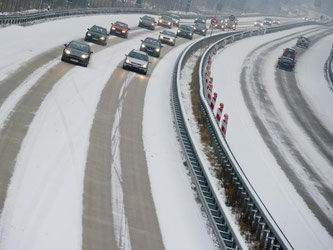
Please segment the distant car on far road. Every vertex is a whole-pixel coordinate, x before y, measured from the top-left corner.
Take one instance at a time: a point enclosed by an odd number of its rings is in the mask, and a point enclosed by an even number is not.
[[[146,28],[151,30],[155,30],[156,22],[155,18],[147,15],[142,16],[144,17],[140,17],[138,27],[141,27]]]
[[[147,53],[139,50],[134,50],[133,48],[133,50],[128,53],[130,54],[125,55],[126,57],[123,64],[123,69],[132,70],[137,71],[146,75],[148,70],[149,62],[149,57]]]
[[[293,71],[295,66],[296,62],[295,58],[292,58],[283,56],[281,57],[280,57],[278,62],[277,67],[281,69],[286,69],[290,71]]]
[[[273,19],[269,18],[265,18],[263,22],[264,26],[265,25],[271,26],[273,23]]]
[[[261,20],[257,20],[254,22],[254,26],[259,27],[263,27],[264,25],[262,21]]]
[[[177,36],[183,37],[189,39],[193,40],[193,33],[194,31],[192,26],[184,25],[180,25],[177,31]]]
[[[195,17],[194,23],[199,23],[206,24],[206,18],[201,16],[196,18]]]
[[[296,46],[299,47],[304,48],[308,48],[310,42],[309,38],[302,36],[300,37],[299,37],[296,43]]]
[[[201,23],[196,23],[193,27],[193,29],[194,33],[204,36],[206,36],[207,29],[205,24]]]
[[[90,42],[92,42],[104,45],[104,46],[107,45],[107,40],[108,34],[106,29],[102,27],[94,25],[90,28],[89,27],[87,32],[86,32],[84,40]]]
[[[171,17],[167,16],[161,16],[161,17],[158,21],[158,25],[165,27],[172,28],[173,24],[173,21]]]
[[[76,41],[72,41],[68,44],[64,44],[65,48],[63,49],[63,53],[61,59],[62,61],[69,62],[82,65],[82,66],[87,67],[89,63],[92,52],[93,54],[89,45],[85,43]]]
[[[176,33],[172,32],[173,31],[163,30],[164,31],[160,32],[159,39],[162,43],[168,44],[174,46],[175,46],[176,40]]]
[[[111,35],[115,35],[120,36],[126,38],[128,37],[128,33],[130,29],[126,23],[120,22],[118,21],[114,23],[111,23],[112,27],[111,25],[110,33]]]
[[[274,18],[272,23],[275,24],[280,25],[281,21],[280,23],[280,20],[275,18],[275,20]]]
[[[171,14],[170,17],[171,17],[173,21],[173,25],[179,27],[180,19],[180,17],[179,16],[175,14]]]

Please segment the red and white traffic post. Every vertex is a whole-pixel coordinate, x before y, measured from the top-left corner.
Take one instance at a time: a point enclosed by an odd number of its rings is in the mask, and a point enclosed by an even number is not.
[[[218,123],[219,125],[222,117],[222,116],[224,105],[223,103],[220,103],[220,105],[217,111],[216,117],[218,121]]]
[[[210,103],[210,106],[213,111],[216,103],[216,102],[218,94],[215,92],[214,91],[213,97]]]
[[[228,114],[224,114],[224,118],[222,122],[222,126],[221,129],[224,135],[226,135],[228,120],[229,118]]]

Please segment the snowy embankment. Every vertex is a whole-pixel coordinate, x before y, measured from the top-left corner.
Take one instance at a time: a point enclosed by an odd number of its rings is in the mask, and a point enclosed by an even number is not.
[[[223,102],[225,106],[224,111],[230,116],[227,134],[227,140],[237,159],[259,195],[295,249],[330,249],[333,245],[333,239],[323,227],[295,190],[262,139],[249,113],[241,92],[240,77],[243,67],[255,67],[250,61],[242,65],[248,55],[255,50],[261,50],[260,45],[286,35],[291,35],[298,31],[304,31],[310,27],[304,27],[257,37],[248,38],[237,42],[220,51],[213,60],[212,73],[214,80],[214,91],[220,94],[216,103]],[[322,102],[318,102],[314,109],[320,109],[322,113],[326,112],[330,118],[324,121],[330,126],[333,115],[330,109],[321,105],[332,105],[332,92],[328,90],[327,84],[323,77],[323,64],[327,58],[327,49],[322,49],[318,52],[320,46],[327,46],[329,38],[308,50],[296,66],[296,74],[298,78],[298,83],[309,87],[302,87],[311,104],[322,98]],[[291,42],[289,37],[276,43],[276,47],[266,56],[263,70],[263,82],[268,86],[270,97],[278,104],[284,101],[279,100],[271,93],[275,91],[275,68],[278,57],[282,54],[282,49],[295,44],[296,36]],[[326,162],[320,161],[326,170],[329,179],[333,179],[332,172]],[[295,133],[296,139],[300,142],[308,140],[301,133]],[[305,175],[304,182],[312,185],[311,181]],[[306,62],[310,65],[319,65],[310,69],[305,66]],[[332,215],[332,210],[328,207],[326,212]],[[280,113],[289,113],[286,109]],[[278,45],[282,41],[286,42],[282,45]],[[289,118],[283,117],[287,123]],[[310,147],[306,152],[313,151]],[[314,89],[316,94],[312,95]],[[320,94],[326,92],[325,96]]]

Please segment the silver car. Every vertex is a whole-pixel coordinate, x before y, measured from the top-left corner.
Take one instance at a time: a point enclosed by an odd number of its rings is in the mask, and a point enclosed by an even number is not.
[[[125,60],[123,64],[123,69],[132,70],[139,72],[140,72],[146,75],[148,70],[149,63],[149,57],[147,53],[139,50],[134,50],[134,49],[128,54],[124,56],[126,56]]]
[[[169,31],[165,30],[161,32],[160,31],[159,40],[162,42],[160,43],[168,44],[174,46],[175,46],[176,40],[176,33]]]

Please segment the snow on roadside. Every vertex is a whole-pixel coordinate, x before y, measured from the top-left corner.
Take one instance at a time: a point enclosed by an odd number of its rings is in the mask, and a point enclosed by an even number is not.
[[[240,62],[244,62],[248,54],[260,45],[285,35],[291,35],[298,31],[304,31],[309,27],[302,27],[296,29],[270,34],[263,36],[249,38],[239,41],[224,49],[214,58],[212,68],[212,76],[214,79],[214,89],[219,95],[217,103],[222,102],[225,104],[224,112],[228,113],[230,118],[228,126],[227,137],[228,142],[236,157],[246,174],[273,216],[276,220],[296,249],[315,249],[330,248],[333,244],[332,239],[307,207],[303,200],[299,197],[295,190],[279,166],[261,138],[244,102],[240,89],[240,76],[242,69]],[[251,64],[244,66],[251,67]],[[271,187],[268,191],[267,187]]]
[[[174,120],[172,110],[170,106],[170,95],[173,69],[178,55],[189,42],[174,49],[165,56],[161,62],[157,65],[152,74],[147,87],[144,108],[143,131],[143,138],[152,190],[152,193],[156,208],[158,218],[163,239],[166,249],[189,249],[193,250],[210,249],[217,249],[214,245],[211,237],[207,232],[207,228],[198,204],[195,200],[193,190],[191,190],[191,180],[185,166],[178,140],[173,121]]]
[[[146,35],[143,34],[132,40],[128,40],[94,54],[88,68],[75,67],[66,74],[53,88],[45,98],[35,116],[22,143],[11,182],[7,193],[7,197],[0,221],[0,249],[51,249],[68,249],[72,250],[81,249],[82,233],[82,201],[84,170],[89,142],[89,135],[95,112],[102,90],[113,71],[124,58],[124,54],[132,48],[137,48]],[[151,33],[157,35],[158,31]],[[73,21],[68,20],[68,25]]]

